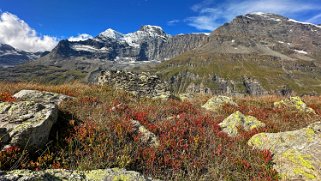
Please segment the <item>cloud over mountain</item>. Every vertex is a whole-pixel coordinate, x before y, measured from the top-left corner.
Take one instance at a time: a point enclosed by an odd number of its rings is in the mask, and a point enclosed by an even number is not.
[[[16,48],[21,50],[33,52],[44,51],[50,51],[56,46],[58,42],[57,38],[46,35],[39,35],[36,30],[30,27],[27,23],[22,20],[17,16],[8,12],[3,12],[5,13],[0,13],[0,43],[8,44]]]
[[[256,12],[264,12],[275,13],[290,16],[296,13],[304,13],[310,11],[316,11],[321,10],[321,3],[317,0],[303,1],[305,0],[257,0],[236,0],[226,1],[222,3],[217,3],[217,1],[209,0],[205,0],[200,3],[194,5],[190,8],[198,15],[189,17],[184,20],[191,26],[196,28],[200,30],[207,30],[211,31],[226,22],[232,20],[235,16],[242,15],[247,13]],[[311,20],[312,24],[315,20],[321,17],[317,15],[306,21]]]

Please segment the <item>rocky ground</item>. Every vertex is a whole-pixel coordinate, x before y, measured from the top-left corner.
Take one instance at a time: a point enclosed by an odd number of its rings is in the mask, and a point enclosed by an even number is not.
[[[55,86],[19,83],[0,83],[0,150],[0,180],[167,180],[321,180],[320,142],[321,134],[320,128],[321,102],[320,97],[291,97],[287,98],[275,96],[251,97],[233,97],[184,94],[180,95],[162,96],[152,93],[148,77],[131,75],[130,79],[140,79],[142,88],[139,94],[135,94],[124,86],[122,90],[104,85],[66,84]],[[105,81],[114,80],[105,77]],[[158,79],[154,77],[152,82]]]

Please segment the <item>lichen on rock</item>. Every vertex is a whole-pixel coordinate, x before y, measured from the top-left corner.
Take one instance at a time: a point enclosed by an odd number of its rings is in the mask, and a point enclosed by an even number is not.
[[[270,150],[274,154],[273,158],[273,162],[275,163],[274,167],[279,173],[282,179],[285,180],[301,179],[306,180],[321,180],[321,122],[317,122],[312,124],[305,128],[299,130],[276,133],[262,133],[255,135],[248,141],[248,145],[252,146],[254,148],[262,150]]]
[[[58,180],[73,181],[77,180],[82,181],[158,181],[152,178],[148,178],[137,172],[133,171],[128,171],[124,169],[112,168],[114,169],[105,169],[86,171],[67,170],[61,169],[51,169],[40,171],[20,170],[16,170],[5,172],[0,172],[0,180],[7,181],[22,181],[20,180],[27,181],[49,181]]]
[[[298,110],[299,112],[310,113],[315,114],[315,111],[311,108],[310,108],[304,103],[300,97],[291,97],[286,99],[285,99],[278,102],[274,102],[274,107],[279,108],[286,107],[292,109]]]
[[[215,96],[213,97],[206,102],[202,107],[208,110],[215,112],[219,111],[223,106],[227,104],[230,105],[234,106],[238,106],[237,103],[234,102],[232,98],[225,96]]]
[[[246,116],[241,113],[242,112],[237,111],[225,119],[218,125],[222,128],[223,132],[227,133],[230,136],[237,136],[238,134],[238,128],[241,127],[246,131],[249,131],[258,128],[265,127],[265,124],[255,118],[256,117],[250,116]]]

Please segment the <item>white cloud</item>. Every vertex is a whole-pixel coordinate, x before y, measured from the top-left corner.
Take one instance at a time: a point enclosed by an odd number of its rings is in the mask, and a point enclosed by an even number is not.
[[[76,41],[83,41],[93,38],[93,36],[88,34],[79,34],[79,35],[75,37],[73,36],[72,35],[69,39],[68,37],[68,40],[73,42]]]
[[[176,19],[169,21],[166,23],[170,26],[176,25],[176,24],[180,22],[180,20]]]
[[[232,20],[236,16],[258,11],[263,12],[274,13],[283,15],[288,16],[294,15],[294,17],[296,13],[302,13],[314,10],[321,10],[321,4],[316,0],[312,0],[308,2],[304,0],[245,0],[231,0],[224,3],[216,3],[212,0],[206,0],[202,2],[191,7],[191,9],[198,14],[197,16],[189,17],[184,20],[188,23],[188,25],[192,26],[200,30],[207,30],[212,31],[223,23]],[[320,18],[319,16],[315,18]]]
[[[321,13],[319,14],[318,14],[314,16],[307,20],[305,21],[317,24],[321,24]]]
[[[38,35],[36,31],[32,28],[25,22],[16,16],[16,15],[6,12],[2,13],[0,13],[0,43],[8,44],[18,49],[32,52],[43,51],[49,51],[53,49],[57,44],[58,43],[58,39],[57,38],[46,35],[42,36]]]

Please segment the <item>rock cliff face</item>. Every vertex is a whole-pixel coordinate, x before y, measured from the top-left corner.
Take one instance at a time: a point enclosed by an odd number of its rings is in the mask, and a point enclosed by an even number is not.
[[[169,96],[171,92],[169,84],[168,84],[160,79],[157,75],[153,75],[149,73],[144,72],[142,73],[137,73],[122,71],[104,71],[100,73],[102,74],[98,77],[98,84],[103,85],[107,85],[112,86],[118,89],[122,89],[133,94],[138,96],[151,97],[164,97]]]
[[[161,27],[148,25],[141,27],[138,31],[127,34],[123,34],[111,29],[108,29],[97,36],[97,37],[83,41],[74,42],[66,40],[61,41],[53,51],[42,60],[50,61],[79,58],[88,59],[98,59],[102,60],[130,62],[137,61],[149,61],[154,60],[161,61],[170,59],[186,51],[188,51],[201,46],[203,42],[208,40],[208,35],[204,34],[192,34],[172,36],[165,33]]]

